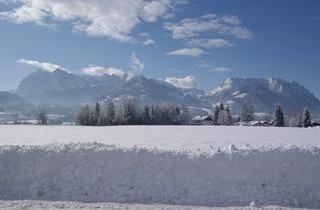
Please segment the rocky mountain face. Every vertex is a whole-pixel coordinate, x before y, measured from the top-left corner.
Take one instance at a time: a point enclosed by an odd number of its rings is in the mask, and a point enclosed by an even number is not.
[[[287,115],[295,114],[300,111],[307,105],[312,112],[320,113],[320,101],[311,93],[307,89],[295,82],[290,82],[282,79],[266,78],[268,79],[256,78],[228,78],[215,89],[211,92],[207,93],[198,89],[185,89],[176,87],[166,82],[147,78],[142,75],[138,75],[131,77],[123,77],[104,75],[99,77],[93,76],[73,74],[60,69],[53,72],[38,71],[31,74],[22,80],[15,93],[26,100],[36,104],[52,104],[64,106],[75,106],[94,103],[98,101],[103,101],[111,98],[114,102],[130,97],[137,99],[142,104],[157,104],[167,102],[199,108],[204,110],[213,108],[216,104],[221,103],[227,104],[231,109],[233,114],[238,114],[244,104],[253,105],[256,112],[272,113],[276,105],[280,103]]]
[[[309,109],[317,113],[320,113],[320,101],[310,92],[307,89],[295,82],[290,82],[283,79],[279,79],[269,78],[265,79],[261,78],[228,78],[210,93],[203,97],[203,101],[214,103],[225,103],[236,113],[240,112],[243,105],[253,105],[256,112],[272,113],[277,104],[280,104],[286,113],[286,114],[291,115],[301,111],[306,105]]]
[[[196,93],[204,94],[204,92],[200,90],[191,90],[178,88],[168,83],[161,81],[147,78],[142,75],[137,75],[132,77],[122,78],[116,76],[104,75],[100,77],[74,74],[58,69],[53,72],[45,72],[40,70],[31,74],[22,80],[15,93],[20,96],[34,103],[39,104],[43,103],[50,104],[58,104],[62,106],[72,106],[91,103],[108,99],[112,99],[116,101],[130,97],[134,98],[142,103],[151,103],[158,104],[164,102],[169,102],[177,104],[196,105],[199,103]]]

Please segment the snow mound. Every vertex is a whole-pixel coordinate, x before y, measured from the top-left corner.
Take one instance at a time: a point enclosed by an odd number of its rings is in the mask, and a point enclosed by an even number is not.
[[[81,209],[90,210],[97,210],[95,209],[104,210],[236,210],[262,210],[261,206],[253,207],[255,206],[231,207],[214,207],[192,206],[165,205],[163,204],[153,204],[149,205],[145,204],[130,204],[108,203],[81,203],[77,202],[55,201],[56,202],[26,200],[18,201],[0,201],[0,209],[10,210],[25,209],[35,209],[39,210],[43,209],[48,210],[59,210],[63,209],[70,210],[77,210]],[[295,208],[276,206],[263,206],[263,210],[308,210],[306,209]]]
[[[30,200],[96,202],[139,203],[149,204],[154,203],[184,205],[222,206],[247,206],[253,202],[257,205],[279,205],[283,206],[320,208],[320,147],[261,147],[257,148],[247,147],[237,148],[234,144],[224,148],[212,148],[212,152],[199,152],[198,154],[184,150],[175,151],[152,149],[145,149],[137,147],[127,148],[120,148],[95,142],[91,143],[54,144],[34,146],[30,145],[6,146],[0,146],[0,200]]]

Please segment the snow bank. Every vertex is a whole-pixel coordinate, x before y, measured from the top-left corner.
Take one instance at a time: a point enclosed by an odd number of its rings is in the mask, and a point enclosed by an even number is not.
[[[0,200],[18,200],[27,199],[52,201],[56,200],[90,202],[145,203],[152,203],[215,206],[241,206],[248,205],[253,201],[259,205],[271,205],[294,206],[320,208],[320,147],[244,147],[238,148],[234,146],[219,148],[212,147],[210,151],[195,153],[188,150],[175,151],[171,150],[143,149],[138,147],[126,148],[120,148],[98,143],[70,143],[68,144],[54,144],[34,146],[30,145],[21,146],[0,146]]]
[[[41,201],[24,200],[16,201],[0,201],[0,209],[10,210],[25,209],[35,209],[39,210],[43,209],[48,210],[59,210],[63,209],[70,210],[77,210],[81,209],[90,210],[88,209],[97,210],[95,209],[104,210],[236,210],[261,210],[260,206],[255,207],[251,206],[235,207],[213,207],[191,206],[182,206],[174,205],[154,204],[150,205],[144,204],[130,204],[108,203],[81,203],[77,202],[55,201],[57,202]],[[275,206],[263,206],[263,210],[308,210],[305,209]]]

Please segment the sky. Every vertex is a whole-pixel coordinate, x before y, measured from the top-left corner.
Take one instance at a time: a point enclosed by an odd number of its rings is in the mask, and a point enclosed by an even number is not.
[[[276,77],[300,83],[320,98],[320,1],[316,0],[209,0],[48,0],[0,0],[0,90],[12,90],[16,88],[23,77],[38,69],[52,71],[59,67],[74,73],[96,75],[110,74],[120,76],[127,74],[142,74],[149,78],[164,80],[177,86],[189,88],[195,87],[210,91],[228,77],[252,77],[257,78]]]

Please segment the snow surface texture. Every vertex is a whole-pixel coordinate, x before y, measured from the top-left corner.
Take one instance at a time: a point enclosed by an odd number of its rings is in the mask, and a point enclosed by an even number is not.
[[[224,127],[201,127],[191,126],[169,127],[148,126],[108,127],[78,127],[0,126],[0,200],[26,200],[97,202],[140,203],[148,204],[152,203],[186,205],[219,206],[247,206],[251,203],[258,205],[278,205],[292,207],[320,208],[320,166],[319,129]]]
[[[65,126],[24,126],[0,125],[0,145],[38,145],[52,143],[71,143],[97,141],[109,145],[113,145],[123,148],[130,148],[136,146],[150,149],[157,148],[167,150],[183,150],[190,149],[194,151],[210,149],[212,146],[217,147],[227,147],[232,144],[239,146],[245,146],[248,144],[256,146],[271,145],[275,147],[280,146],[292,145],[301,146],[320,146],[320,128],[284,128],[264,127],[204,126],[125,126],[103,127]]]
[[[24,201],[0,201],[0,209],[10,210],[25,209],[42,210],[40,209],[53,210],[58,210],[65,209],[69,210],[84,209],[89,209],[112,210],[172,210],[236,210],[263,210],[261,209],[270,210],[292,210],[292,208],[273,206],[255,207],[251,206],[241,207],[209,207],[189,206],[167,205],[155,204],[151,205],[141,204],[128,204],[106,203],[89,203],[67,202],[63,202],[59,201],[57,202],[37,201],[33,201],[28,200]],[[296,210],[303,210],[298,208],[293,209]]]

